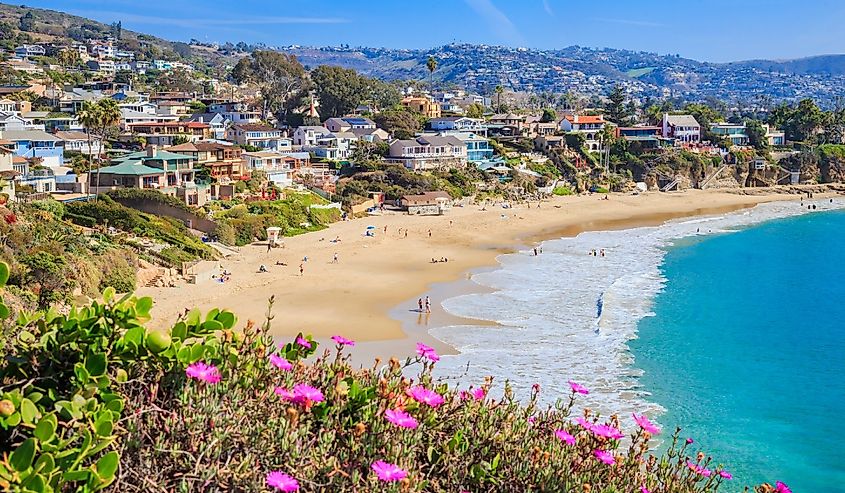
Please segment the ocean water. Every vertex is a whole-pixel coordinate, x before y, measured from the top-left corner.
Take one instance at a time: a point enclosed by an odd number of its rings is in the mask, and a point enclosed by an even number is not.
[[[567,379],[580,382],[592,390],[575,404],[605,414],[618,413],[627,431],[633,428],[631,412],[645,413],[665,427],[664,437],[678,424],[703,448],[737,475],[736,484],[782,479],[797,491],[824,492],[845,491],[845,450],[836,432],[840,426],[836,418],[845,408],[845,276],[845,267],[836,255],[845,243],[845,212],[836,210],[845,204],[817,201],[818,209],[811,213],[796,203],[768,204],[732,214],[673,221],[657,227],[587,233],[542,243],[543,254],[535,257],[528,251],[499,256],[500,268],[472,276],[477,283],[497,289],[493,292],[460,296],[443,301],[443,308],[457,315],[500,322],[498,327],[454,326],[433,329],[431,334],[461,351],[440,361],[437,373],[466,385],[479,383],[490,374],[500,385],[508,379],[518,397],[528,397],[532,384],[539,383],[546,403],[568,394]],[[591,249],[605,249],[605,257],[587,255]]]

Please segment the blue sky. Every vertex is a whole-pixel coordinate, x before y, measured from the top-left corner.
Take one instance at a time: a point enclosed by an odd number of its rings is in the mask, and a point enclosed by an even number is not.
[[[845,39],[840,29],[845,20],[845,2],[836,0],[399,0],[78,0],[28,0],[27,5],[60,10],[106,22],[120,20],[126,28],[176,40],[232,41],[261,42],[273,45],[339,45],[403,48],[428,48],[452,42],[463,42],[545,48],[558,48],[573,45],[620,48],[674,54],[705,61],[729,61],[756,58],[791,58],[821,54],[845,53]]]

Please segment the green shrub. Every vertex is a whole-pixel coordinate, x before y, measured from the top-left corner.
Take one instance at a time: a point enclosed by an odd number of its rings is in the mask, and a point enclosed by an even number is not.
[[[568,186],[556,186],[553,190],[552,194],[559,196],[564,196],[573,195],[574,191]]]

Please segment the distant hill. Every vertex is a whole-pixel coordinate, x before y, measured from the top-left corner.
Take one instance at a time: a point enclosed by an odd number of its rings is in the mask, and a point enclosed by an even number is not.
[[[589,97],[605,94],[618,83],[631,95],[639,98],[720,99],[725,101],[790,100],[812,96],[824,106],[845,95],[845,55],[825,55],[793,60],[753,60],[719,64],[686,59],[679,56],[615,49],[597,49],[574,46],[553,50],[543,50],[467,44],[452,44],[429,49],[393,49],[358,47],[270,47],[244,44],[202,45],[171,41],[121,28],[118,48],[135,52],[140,59],[159,58],[188,61],[197,66],[213,66],[221,77],[226,65],[231,65],[251,49],[274,49],[295,54],[307,68],[325,64],[352,68],[367,75],[388,80],[428,80],[426,61],[431,54],[439,63],[433,77],[438,84],[461,87],[489,95],[498,84],[512,91],[565,93],[570,92]],[[51,10],[4,4],[0,4],[0,45],[9,48],[19,30],[21,17],[31,12],[32,18],[26,31],[35,41],[64,44],[116,34],[113,26],[81,17]]]
[[[790,60],[753,60],[730,63],[726,65],[733,66],[739,66],[750,67],[765,71],[785,73],[789,74],[812,75],[822,74],[829,75],[845,75],[845,55],[822,55]]]

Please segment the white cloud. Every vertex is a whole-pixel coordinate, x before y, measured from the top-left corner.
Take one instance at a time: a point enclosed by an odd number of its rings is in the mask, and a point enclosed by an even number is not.
[[[554,16],[554,13],[549,2],[549,0],[542,0],[543,7],[547,14]]]
[[[501,39],[511,44],[522,46],[526,45],[525,40],[510,19],[489,0],[464,0],[479,16],[485,19],[488,24]]]

